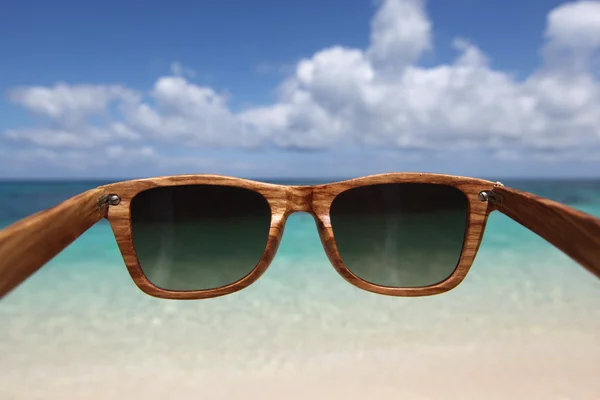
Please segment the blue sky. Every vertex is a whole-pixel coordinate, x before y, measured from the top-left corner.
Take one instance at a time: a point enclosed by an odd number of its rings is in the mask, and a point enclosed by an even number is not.
[[[600,2],[437,0],[420,0],[244,1],[212,1],[129,2],[107,1],[92,4],[73,1],[37,2],[12,2],[0,12],[1,53],[0,74],[0,177],[125,177],[205,172],[257,177],[292,176],[347,176],[390,171],[424,171],[480,176],[600,176],[600,112],[600,83],[597,60],[600,47]]]

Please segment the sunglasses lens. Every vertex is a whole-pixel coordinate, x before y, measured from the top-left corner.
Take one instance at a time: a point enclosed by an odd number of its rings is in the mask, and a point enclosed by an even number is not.
[[[462,191],[451,186],[417,183],[399,183],[395,184],[381,184],[354,188],[343,192],[334,199],[330,211],[330,219],[338,251],[346,267],[359,278],[373,284],[391,287],[420,287],[434,285],[450,277],[456,268],[461,254],[466,232],[469,209],[468,199]]]
[[[244,188],[213,185],[190,185],[153,188],[140,193],[132,199],[130,207],[133,242],[143,273],[152,284],[163,289],[177,291],[214,289],[236,282],[251,272],[263,256],[267,243],[270,225],[271,211],[268,202],[261,194]]]

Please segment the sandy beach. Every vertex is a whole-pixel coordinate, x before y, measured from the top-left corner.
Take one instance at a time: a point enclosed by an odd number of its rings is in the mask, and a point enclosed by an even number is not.
[[[186,363],[178,364],[178,357],[185,358],[182,354],[165,356],[148,354],[141,360],[106,358],[103,363],[91,363],[83,357],[57,366],[41,359],[35,367],[2,372],[2,399],[42,399],[46,398],[79,399],[135,398],[160,399],[168,398],[243,399],[251,398],[272,399],[363,399],[367,398],[386,399],[408,398],[421,399],[595,399],[600,391],[600,382],[597,378],[598,360],[600,356],[596,338],[587,337],[560,345],[554,340],[515,342],[482,342],[472,346],[445,346],[431,347],[415,345],[391,350],[376,349],[357,354],[305,354],[306,360],[282,359],[280,365],[272,369],[244,370],[235,366],[206,364],[199,362],[192,366]]]

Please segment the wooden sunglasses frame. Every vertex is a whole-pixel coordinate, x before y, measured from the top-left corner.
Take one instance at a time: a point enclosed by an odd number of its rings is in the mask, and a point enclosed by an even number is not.
[[[294,212],[308,212],[314,217],[322,244],[333,267],[349,283],[361,289],[378,294],[394,296],[427,296],[450,291],[463,281],[474,261],[480,246],[489,214],[494,210],[498,210],[539,235],[564,252],[595,275],[600,278],[600,219],[553,201],[482,179],[429,173],[386,173],[326,184],[307,186],[280,185],[218,175],[180,175],[125,181],[98,187],[68,200],[51,209],[27,217],[0,232],[0,298],[32,274],[100,219],[107,218],[111,225],[128,271],[136,285],[148,295],[168,299],[200,299],[216,297],[236,292],[255,282],[266,270],[272,261],[280,243],[287,217]],[[258,192],[267,200],[271,208],[270,230],[263,257],[249,274],[234,283],[219,288],[195,291],[173,291],[160,288],[151,283],[143,273],[133,244],[130,209],[131,200],[138,194],[151,188],[183,185],[213,185],[239,187]],[[426,287],[387,287],[368,282],[356,276],[345,266],[337,249],[329,215],[330,206],[337,195],[347,190],[364,186],[392,183],[425,183],[449,186],[459,189],[468,199],[469,211],[464,243],[459,261],[453,273],[443,281]]]

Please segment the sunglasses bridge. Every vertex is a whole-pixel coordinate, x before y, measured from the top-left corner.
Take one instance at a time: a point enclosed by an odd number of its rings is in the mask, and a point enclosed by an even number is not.
[[[286,205],[284,215],[288,216],[293,213],[298,212],[304,212],[312,214],[315,213],[313,200],[314,198],[314,189],[310,186],[286,186]]]

